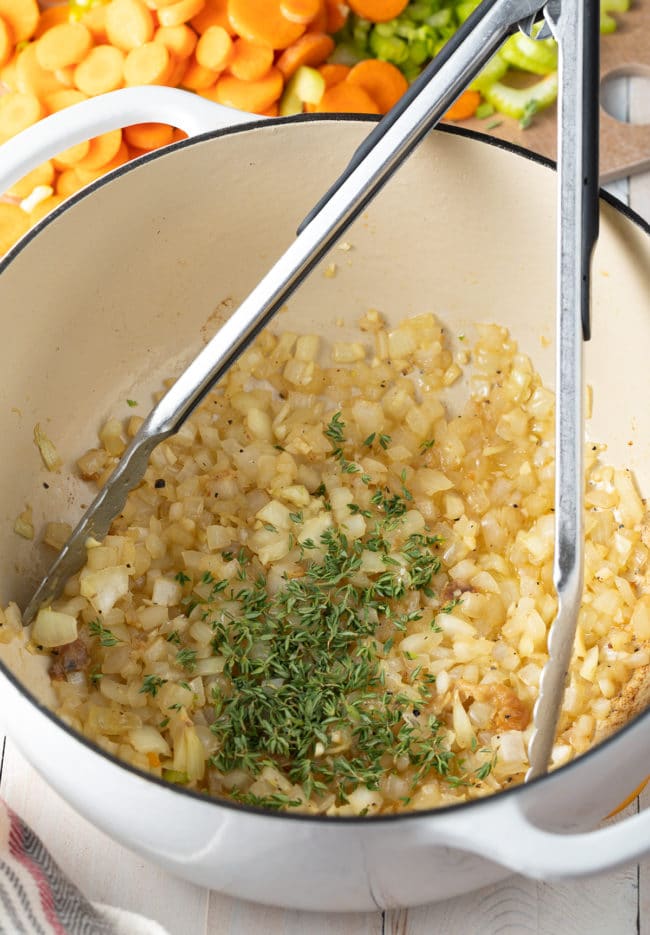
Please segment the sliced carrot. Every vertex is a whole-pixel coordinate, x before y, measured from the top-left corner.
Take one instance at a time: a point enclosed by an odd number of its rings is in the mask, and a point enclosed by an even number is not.
[[[73,65],[79,64],[87,55],[93,46],[93,40],[92,35],[85,25],[78,22],[56,24],[36,42],[36,55],[40,65],[47,70],[53,71]]]
[[[90,140],[88,153],[83,159],[79,161],[76,167],[77,171],[81,171],[85,170],[94,171],[101,169],[109,162],[114,159],[120,149],[122,142],[122,131],[118,129],[98,136]]]
[[[83,24],[89,29],[96,43],[102,43],[107,41],[106,21],[108,8],[106,4],[99,4],[89,8],[83,15],[82,20]]]
[[[271,48],[243,38],[237,38],[233,44],[233,56],[229,66],[229,71],[233,76],[242,80],[258,80],[266,74],[273,63],[274,54]]]
[[[36,97],[41,98],[60,89],[61,84],[52,73],[42,68],[36,56],[37,44],[33,42],[24,48],[17,58],[16,67],[16,77],[18,90],[35,95]]]
[[[279,114],[279,106],[277,102],[261,114],[262,116],[269,117],[277,117]]]
[[[87,95],[76,89],[63,89],[49,95],[43,100],[48,113],[54,113],[87,99]]]
[[[333,51],[335,46],[334,40],[329,36],[323,33],[306,33],[280,55],[276,63],[277,67],[282,73],[286,81],[302,66],[305,65],[314,67],[323,63]]]
[[[284,49],[293,44],[305,31],[304,25],[287,20],[282,14],[280,7],[281,0],[229,0],[228,7],[228,13],[231,24],[236,33],[252,41],[267,45],[276,50]]]
[[[339,32],[344,27],[347,20],[348,10],[347,5],[339,0],[325,0],[325,6],[327,15],[326,32],[332,34]]]
[[[177,58],[171,54],[172,63],[172,67],[166,82],[169,87],[178,87],[181,83],[188,69],[189,58]]]
[[[219,74],[198,64],[194,55],[190,59],[187,69],[180,83],[182,88],[198,92],[203,91],[214,85]]]
[[[162,26],[157,29],[154,35],[153,41],[158,42],[166,46],[169,52],[178,58],[184,59],[190,57],[196,46],[197,42],[197,37],[194,31],[190,27],[185,24],[176,26],[166,27]]]
[[[40,15],[39,9],[36,0],[0,0],[0,15],[10,27],[16,44],[31,38],[36,30]]]
[[[300,24],[308,25],[317,17],[321,10],[322,6],[322,0],[280,0],[280,10],[283,16],[292,22]]]
[[[444,116],[444,119],[452,121],[461,121],[469,118],[473,116],[479,106],[481,97],[479,92],[467,89],[463,92]]]
[[[38,39],[54,26],[63,23],[69,22],[69,9],[67,5],[56,6],[48,7],[41,12],[36,30],[33,35],[33,39]]]
[[[174,128],[173,133],[173,142],[177,142],[182,141],[188,138],[187,132],[181,130],[177,128]]]
[[[76,67],[74,74],[74,82],[77,88],[87,96],[94,96],[121,88],[124,83],[124,73],[125,53],[119,49],[109,45],[100,45],[91,50],[85,60]]]
[[[351,10],[359,16],[376,23],[385,22],[397,17],[407,6],[409,0],[348,0],[348,4]]]
[[[160,85],[165,83],[173,68],[174,62],[165,46],[154,42],[149,42],[132,50],[127,54],[124,65],[124,77],[126,86],[151,85]]]
[[[4,66],[0,67],[0,83],[10,90],[18,90],[17,62],[18,56],[14,55]]]
[[[128,161],[129,155],[128,147],[125,143],[121,143],[117,151],[111,160],[95,170],[78,166],[76,170],[80,179],[86,183],[94,181],[108,172],[122,165]]]
[[[55,189],[57,194],[64,198],[69,197],[77,191],[84,187],[85,183],[80,179],[78,173],[73,169],[68,169],[60,173],[56,181],[56,185]]]
[[[385,114],[398,101],[408,88],[408,82],[401,72],[391,63],[376,59],[368,59],[357,64],[351,70],[346,81],[363,88],[378,105],[380,113]]]
[[[17,204],[3,203],[0,202],[0,254],[5,253],[21,237],[26,233],[30,225],[29,216]]]
[[[242,81],[230,75],[225,75],[218,80],[216,88],[216,99],[218,103],[244,111],[256,113],[262,113],[268,110],[281,96],[284,85],[282,73],[273,66],[264,77],[255,81]]]
[[[307,27],[307,32],[328,32],[328,18],[327,9],[323,0],[321,0],[319,10],[317,14],[310,22]]]
[[[195,54],[197,62],[204,67],[216,71],[221,71],[228,66],[233,57],[233,43],[229,34],[221,26],[210,26],[203,34],[198,41]]]
[[[70,89],[74,88],[74,76],[75,66],[67,66],[65,67],[56,69],[53,73],[55,78],[64,89]]]
[[[27,197],[33,190],[36,186],[51,186],[54,180],[55,174],[54,167],[51,161],[48,160],[30,172],[12,186],[6,193],[7,195],[21,200]]]
[[[379,114],[379,109],[377,105],[364,89],[347,81],[344,81],[326,90],[320,103],[316,108],[316,112],[334,112],[368,114]]]
[[[53,195],[41,201],[30,211],[28,216],[31,224],[35,224],[49,213],[63,201],[63,198],[59,195]]]
[[[319,70],[325,81],[326,89],[331,87],[346,79],[351,70],[350,66],[339,64],[328,64],[320,65]]]
[[[167,145],[173,141],[173,128],[167,124],[157,123],[142,123],[126,127],[123,132],[125,141],[131,147],[136,147],[142,150],[152,150]]]
[[[6,65],[10,60],[14,50],[14,44],[12,31],[7,21],[0,17],[0,67]]]
[[[234,38],[237,34],[230,22],[228,15],[228,0],[206,0],[204,7],[198,14],[191,19],[191,25],[196,32],[201,35],[211,26],[221,26]]]
[[[126,52],[139,47],[153,38],[154,30],[154,18],[151,12],[141,0],[113,0],[107,7],[106,18],[106,31],[110,44]]]
[[[161,25],[166,26],[171,26],[180,25],[189,21],[196,16],[202,11],[205,4],[205,0],[179,0],[172,5],[167,6],[158,10],[158,19]]]
[[[57,170],[64,170],[69,168],[73,168],[88,155],[90,147],[89,141],[85,141],[72,146],[58,154],[53,160],[53,164]]]
[[[0,97],[0,143],[4,142],[10,138],[38,121],[44,114],[44,109],[38,98],[31,93],[11,92]]]

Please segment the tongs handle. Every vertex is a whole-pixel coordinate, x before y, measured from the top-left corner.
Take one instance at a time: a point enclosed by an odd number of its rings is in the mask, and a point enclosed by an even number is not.
[[[555,540],[554,579],[558,601],[557,614],[548,635],[549,658],[541,674],[539,694],[534,711],[534,726],[529,745],[528,780],[547,772],[557,729],[573,649],[583,589],[584,539],[584,403],[583,340],[590,337],[590,276],[591,258],[598,231],[599,0],[551,0],[544,13],[559,44],[558,173],[558,273],[557,288]]]

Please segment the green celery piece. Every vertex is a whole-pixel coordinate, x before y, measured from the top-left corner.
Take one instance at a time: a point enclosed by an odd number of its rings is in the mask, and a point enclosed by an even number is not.
[[[486,99],[498,112],[515,119],[520,120],[530,111],[531,106],[536,105],[537,111],[549,106],[557,100],[558,86],[557,73],[553,72],[543,78],[533,86],[523,89],[516,89],[505,85],[500,82],[495,82],[483,92]]]
[[[408,43],[396,36],[383,36],[374,29],[370,37],[370,49],[374,56],[396,65],[403,65],[408,61],[409,55]]]
[[[508,64],[498,51],[487,63],[470,84],[470,89],[483,92],[495,82],[500,80],[506,73],[508,69]]]
[[[186,773],[177,770],[169,769],[162,769],[162,778],[167,781],[177,784],[188,784],[189,779]]]
[[[558,66],[558,59],[557,46],[554,40],[538,40],[532,39],[522,33],[518,32],[511,36],[501,47],[500,53],[508,64],[518,69],[536,74],[544,75],[556,70]]]
[[[456,14],[460,23],[464,23],[479,5],[482,0],[463,0],[463,2],[459,3],[456,8]]]
[[[486,119],[494,115],[495,111],[494,107],[486,101],[483,101],[477,108],[475,114],[476,118],[481,120]]]
[[[601,0],[600,6],[601,10],[606,13],[613,12],[623,13],[628,11],[630,8],[630,0]]]
[[[315,69],[308,66],[301,66],[296,71],[287,84],[281,99],[279,111],[281,116],[287,116],[302,113],[304,103],[318,104],[322,98],[325,88],[325,81],[322,75]]]

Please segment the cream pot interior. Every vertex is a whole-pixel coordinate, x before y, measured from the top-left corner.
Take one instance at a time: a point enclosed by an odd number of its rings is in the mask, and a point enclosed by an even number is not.
[[[37,546],[14,535],[15,516],[29,503],[37,531],[47,519],[75,521],[91,495],[71,470],[77,456],[94,444],[98,425],[129,397],[143,401],[196,352],[291,241],[299,222],[341,169],[370,127],[364,120],[318,119],[278,122],[199,137],[120,170],[76,198],[26,238],[0,268],[0,303],[5,339],[0,348],[0,416],[4,455],[0,463],[0,538],[4,559],[0,569],[0,600],[26,601],[44,561]],[[7,730],[46,779],[81,812],[124,843],[191,880],[252,899],[307,908],[363,909],[438,899],[491,882],[513,869],[545,877],[593,872],[635,855],[650,844],[649,824],[560,838],[553,831],[591,828],[650,771],[648,714],[582,760],[531,786],[472,805],[395,819],[319,820],[270,815],[209,801],[140,775],[104,755],[56,723],[3,667],[0,689]],[[281,328],[328,334],[340,316],[352,324],[371,306],[393,321],[425,311],[436,312],[453,335],[470,334],[473,321],[497,322],[508,327],[550,384],[554,363],[555,175],[547,166],[462,134],[433,132],[345,237],[352,249],[335,253],[337,276],[325,278],[322,266],[281,313]],[[650,238],[641,225],[603,202],[600,239],[594,262],[593,338],[587,349],[587,378],[594,391],[589,436],[608,442],[608,462],[633,467],[642,491],[650,490],[650,413],[647,406],[647,350],[650,345]],[[36,659],[3,646],[3,660],[31,692],[46,698],[47,683]],[[65,464],[60,474],[46,473],[32,438],[37,422],[55,442]]]

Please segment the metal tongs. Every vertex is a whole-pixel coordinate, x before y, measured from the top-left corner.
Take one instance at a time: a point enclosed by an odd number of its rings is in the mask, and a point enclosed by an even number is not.
[[[533,38],[556,37],[560,50],[558,229],[556,478],[555,507],[556,521],[554,579],[560,606],[549,636],[549,660],[542,674],[530,748],[530,779],[548,770],[574,640],[583,582],[583,396],[582,341],[589,338],[590,261],[598,224],[598,76],[599,0],[484,0],[394,107],[375,127],[355,153],[345,171],[301,224],[295,241],[152,410],[103,489],[93,501],[26,608],[23,620],[27,623],[60,592],[66,579],[83,565],[87,537],[104,538],[130,492],[142,479],[153,447],[177,431],[190,414],[421,141],[436,124],[509,35],[520,29]]]

